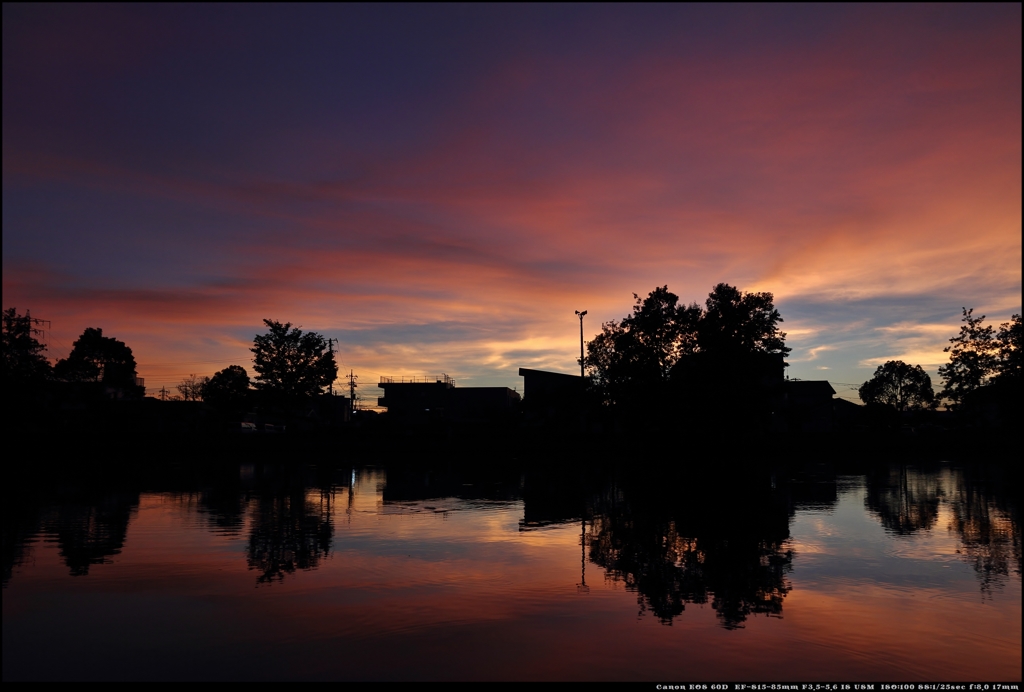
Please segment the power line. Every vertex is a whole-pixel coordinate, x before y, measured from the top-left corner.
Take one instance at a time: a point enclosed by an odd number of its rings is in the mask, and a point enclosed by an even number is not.
[[[148,367],[158,366],[175,365],[206,364],[216,364],[237,362],[238,359],[226,359],[224,360],[194,361],[162,362],[158,363],[151,362],[141,363],[138,365],[145,365]]]

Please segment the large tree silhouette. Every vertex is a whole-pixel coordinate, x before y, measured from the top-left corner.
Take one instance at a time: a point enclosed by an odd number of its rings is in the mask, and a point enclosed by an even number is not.
[[[655,289],[643,300],[634,293],[635,303],[632,313],[618,322],[612,321],[602,324],[602,332],[587,345],[588,354],[586,363],[590,368],[596,383],[609,402],[624,404],[632,404],[655,393],[651,389],[660,389],[667,381],[671,370],[683,354],[693,351],[696,345],[696,330],[701,311],[699,305],[679,306],[679,297],[664,286]]]
[[[859,389],[859,396],[868,405],[887,405],[901,412],[934,407],[935,397],[930,378],[920,365],[910,366],[902,361],[894,360],[879,366],[871,379],[863,383]]]
[[[234,411],[243,409],[247,406],[251,385],[249,375],[243,367],[236,365],[231,365],[226,368],[217,372],[204,384],[202,395],[204,400],[215,407],[225,410]]]
[[[337,378],[337,367],[333,353],[329,352],[327,339],[315,332],[304,332],[288,323],[264,320],[268,333],[256,336],[251,350],[254,354],[254,368],[257,373],[255,387],[273,400],[282,403],[293,402],[319,394]]]
[[[741,356],[754,353],[779,354],[786,355],[792,350],[785,346],[785,334],[779,330],[778,325],[783,319],[773,303],[773,294],[768,292],[742,293],[736,288],[724,283],[717,284],[707,298],[705,309],[698,323],[697,342],[700,352],[718,354],[725,356]]]
[[[995,338],[999,348],[998,358],[996,368],[997,373],[996,380],[1002,382],[1012,382],[1019,386],[1022,376],[1022,356],[1024,352],[1024,330],[1021,314],[1014,314],[1010,322],[1001,324]]]
[[[681,305],[678,297],[664,286],[656,288],[644,300],[635,294],[633,313],[618,321],[602,324],[602,332],[588,344],[586,361],[594,381],[607,402],[629,408],[647,404],[654,408],[667,383],[674,380],[692,390],[727,391],[733,388],[723,381],[731,378],[741,382],[757,380],[760,372],[766,368],[765,355],[782,359],[790,351],[778,326],[783,320],[774,305],[772,293],[745,293],[723,282],[712,289],[703,308],[697,304]],[[709,373],[714,373],[716,382],[706,381]],[[729,396],[736,400],[736,392],[730,391]]]
[[[88,327],[74,344],[68,358],[58,361],[54,368],[55,376],[67,382],[90,383],[99,383],[108,388],[119,391],[124,395],[141,397],[144,393],[144,387],[136,386],[136,364],[132,351],[125,343],[111,337],[104,337],[101,329]]]
[[[950,339],[951,344],[943,350],[950,354],[950,362],[940,367],[938,372],[944,381],[944,388],[939,395],[951,401],[954,408],[962,404],[967,396],[987,382],[998,364],[999,346],[992,327],[984,324],[985,316],[973,317],[973,309],[963,308],[962,325],[958,335]]]

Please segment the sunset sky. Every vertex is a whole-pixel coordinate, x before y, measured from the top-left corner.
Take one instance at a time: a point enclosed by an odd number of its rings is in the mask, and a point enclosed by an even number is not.
[[[580,339],[574,310],[587,310],[586,337],[630,311],[633,297],[665,284],[685,301],[703,301],[716,282],[774,293],[792,349],[790,377],[831,380],[845,397],[883,361],[898,358],[935,372],[966,305],[998,325],[1021,311],[1021,6],[466,5],[176,5],[3,5],[3,304],[51,321],[49,356],[62,358],[85,327],[98,327],[132,347],[150,394],[190,373],[208,375],[235,362],[252,372],[249,348],[265,317],[290,322],[339,339],[339,365],[355,371],[369,400],[379,375],[451,374],[460,385],[521,385],[519,366],[574,372]]]

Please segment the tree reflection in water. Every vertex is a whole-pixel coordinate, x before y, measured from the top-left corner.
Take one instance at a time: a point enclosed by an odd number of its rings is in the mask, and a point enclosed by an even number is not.
[[[990,592],[993,586],[1002,583],[1011,571],[1020,576],[1022,569],[1022,559],[1019,517],[1012,516],[1004,509],[992,506],[974,489],[960,488],[958,500],[952,504],[952,517],[949,528],[961,538],[962,546],[958,551],[966,562],[972,565],[980,578],[982,592]]]
[[[657,510],[667,505],[641,497],[631,502],[624,499],[626,494],[610,492],[595,506],[589,560],[605,569],[607,575],[636,592],[640,616],[649,611],[663,623],[668,625],[685,610],[686,603],[710,604],[726,629],[741,628],[748,617],[757,614],[781,617],[783,601],[790,589],[786,576],[792,565],[792,552],[787,549],[789,509],[782,495],[767,487],[736,492],[735,486],[728,491],[688,497],[686,502],[666,511]]]
[[[40,524],[39,507],[23,497],[9,497],[3,504],[2,548],[2,585],[5,589],[13,574],[15,567],[22,564],[31,552]]]
[[[902,465],[890,467],[887,471],[868,474],[865,506],[878,517],[886,530],[897,535],[910,535],[919,531],[931,529],[935,524],[938,517],[940,500],[945,496],[945,489],[937,473],[926,474]]]
[[[240,536],[244,530],[246,513],[251,500],[250,494],[244,489],[235,485],[209,487],[200,492],[198,510],[206,519],[207,525],[213,533],[228,537]]]
[[[389,473],[385,503],[408,496],[498,496],[507,500],[520,493],[525,506],[520,530],[588,518],[589,533],[583,537],[583,557],[635,592],[640,610],[669,625],[691,603],[711,605],[725,628],[740,628],[750,615],[781,616],[790,586],[786,578],[794,559],[787,546],[791,516],[802,507],[825,511],[836,502],[836,481],[817,477],[776,483],[765,476],[738,484],[721,478],[590,480],[581,485],[567,472],[527,473],[524,482],[466,484],[464,479],[442,474],[443,487],[417,487],[399,473]],[[920,468],[893,464],[887,471],[866,474],[865,507],[897,541],[946,528],[957,540],[957,553],[976,571],[983,594],[1023,571],[1017,481],[992,467],[938,465]],[[196,491],[184,493],[183,511],[203,514],[208,529],[220,536],[246,538],[245,560],[261,585],[278,582],[296,571],[316,569],[332,551],[334,489],[351,493],[350,471],[266,471],[248,468],[206,480]],[[60,558],[72,576],[87,576],[93,565],[108,563],[124,549],[128,527],[140,502],[138,490],[111,491],[101,488],[56,491],[41,484],[30,489],[8,490],[4,507],[2,566],[4,587],[41,540],[56,544]],[[334,473],[346,477],[335,483]]]
[[[43,516],[42,531],[48,541],[56,541],[60,555],[72,576],[87,576],[92,565],[112,563],[111,557],[121,553],[131,518],[139,503],[139,492],[117,492],[82,497],[59,504]]]
[[[334,534],[332,511],[334,496],[331,470],[322,477],[315,472],[313,477],[308,476],[309,469],[257,469],[251,464],[242,464],[238,474],[222,477],[199,492],[197,511],[204,516],[209,529],[216,534],[229,537],[240,536],[247,530],[246,561],[249,569],[257,571],[257,584],[278,582],[295,571],[316,569],[322,559],[329,555]]]
[[[286,494],[262,494],[252,505],[250,526],[246,557],[249,568],[258,572],[257,583],[264,584],[282,580],[285,575],[296,571],[317,569],[322,559],[328,556],[332,545],[333,529],[331,514],[332,497],[329,490],[320,491],[316,501],[310,498],[304,488],[297,488]]]
[[[934,528],[945,505],[948,509],[947,529],[957,537],[959,544],[957,552],[977,573],[982,593],[990,593],[993,587],[1002,585],[1011,572],[1021,575],[1022,563],[1019,506],[1014,483],[1009,483],[998,473],[991,475],[972,468],[962,469],[946,467],[925,469],[900,465],[892,467],[886,474],[870,474],[867,478],[866,507],[877,516],[884,527],[898,536],[907,536]]]

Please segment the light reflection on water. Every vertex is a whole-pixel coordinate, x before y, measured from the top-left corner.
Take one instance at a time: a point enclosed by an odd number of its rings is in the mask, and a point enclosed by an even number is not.
[[[453,474],[342,469],[328,474],[243,465],[237,476],[182,491],[61,491],[7,510],[4,527],[4,679],[46,678],[161,679],[748,679],[1021,679],[1021,527],[1015,495],[949,465],[923,469],[899,465],[864,475],[838,476],[821,470],[746,488],[681,487],[669,494],[625,478],[573,486],[562,479],[526,475],[469,482]]]

